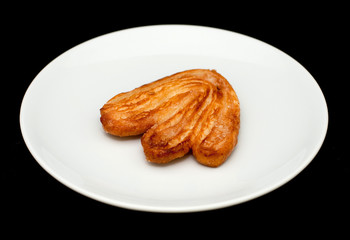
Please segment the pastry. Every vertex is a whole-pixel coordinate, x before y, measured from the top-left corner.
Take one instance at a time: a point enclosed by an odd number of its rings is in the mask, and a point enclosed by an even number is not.
[[[143,134],[141,141],[147,161],[155,163],[166,163],[183,156],[191,150],[198,162],[207,166],[216,167],[222,164],[230,155],[236,144],[240,126],[240,104],[235,92],[227,80],[214,70],[195,69],[180,72],[142,86],[128,92],[118,94],[108,101],[100,110],[101,116],[100,120],[105,131],[110,134],[123,137],[127,136]]]

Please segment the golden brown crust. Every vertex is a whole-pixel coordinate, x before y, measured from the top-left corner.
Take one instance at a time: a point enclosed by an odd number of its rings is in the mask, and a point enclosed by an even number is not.
[[[234,90],[225,78],[213,70],[194,69],[180,72],[145,85],[128,92],[119,94],[108,101],[101,109],[101,122],[105,131],[113,135],[122,136],[138,135],[144,133],[141,140],[147,160],[156,163],[166,163],[172,160],[183,156],[191,150],[198,162],[207,166],[216,167],[222,164],[231,153],[236,144],[240,125],[240,110],[239,101]]]

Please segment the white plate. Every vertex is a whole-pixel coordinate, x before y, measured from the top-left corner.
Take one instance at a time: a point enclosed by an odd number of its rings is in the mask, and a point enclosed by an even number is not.
[[[328,126],[327,106],[322,92],[313,78],[298,62],[279,50],[258,40],[233,32],[206,27],[182,25],[159,25],[131,29],[110,33],[85,42],[62,54],[45,67],[35,78],[26,92],[21,106],[20,121],[23,137],[31,153],[41,166],[59,181],[77,192],[103,202],[125,208],[148,211],[165,212],[187,212],[214,209],[236,204],[255,198],[275,189],[293,178],[310,163],[322,145]],[[145,159],[139,137],[119,138],[105,134],[99,121],[99,110],[107,100],[118,93],[131,90],[141,85],[174,73],[195,68],[215,69],[230,81],[238,96],[241,104],[241,128],[237,147],[227,161],[217,169],[199,165],[191,155],[163,166],[148,163]]]

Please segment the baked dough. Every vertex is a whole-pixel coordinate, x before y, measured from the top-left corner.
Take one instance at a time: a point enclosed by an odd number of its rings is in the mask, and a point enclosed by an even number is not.
[[[119,137],[143,134],[141,141],[147,161],[155,163],[167,163],[186,154],[191,150],[198,162],[207,166],[216,167],[222,164],[229,156],[237,143],[240,124],[240,104],[235,92],[227,80],[214,70],[196,69],[180,72],[142,86],[128,92],[118,94],[108,101],[100,110],[101,115],[100,119],[104,129],[108,133]]]

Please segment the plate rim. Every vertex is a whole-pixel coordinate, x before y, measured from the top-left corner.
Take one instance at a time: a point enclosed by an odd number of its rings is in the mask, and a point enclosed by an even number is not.
[[[52,60],[38,72],[29,85],[26,90],[21,103],[19,114],[19,120],[21,133],[24,141],[29,151],[38,164],[55,179],[69,188],[89,198],[114,206],[134,210],[150,212],[177,213],[205,211],[228,207],[252,200],[275,190],[288,182],[294,178],[309,165],[316,156],[321,148],[323,144],[327,134],[329,122],[329,113],[326,99],[318,83],[307,69],[291,56],[279,49],[265,42],[250,36],[240,33],[224,29],[199,25],[177,24],[160,24],[158,25],[149,25],[123,29],[111,32],[89,39],[74,46],[65,51]],[[25,120],[24,111],[27,103],[26,99],[34,85],[38,76],[50,65],[54,63],[59,58],[66,53],[88,42],[93,41],[99,38],[126,31],[134,31],[139,29],[152,28],[159,28],[179,27],[194,28],[199,28],[217,31],[224,31],[226,32],[240,35],[245,38],[248,38],[278,50],[278,51],[287,56],[301,67],[309,74],[322,97],[322,106],[325,110],[324,123],[320,137],[308,156],[304,157],[302,162],[297,169],[284,177],[271,186],[263,188],[250,194],[229,200],[195,206],[183,206],[179,207],[159,206],[150,206],[146,204],[142,205],[143,204],[132,203],[109,198],[93,192],[87,189],[82,188],[67,180],[48,165],[45,160],[41,158],[32,144],[28,133],[24,125]]]

